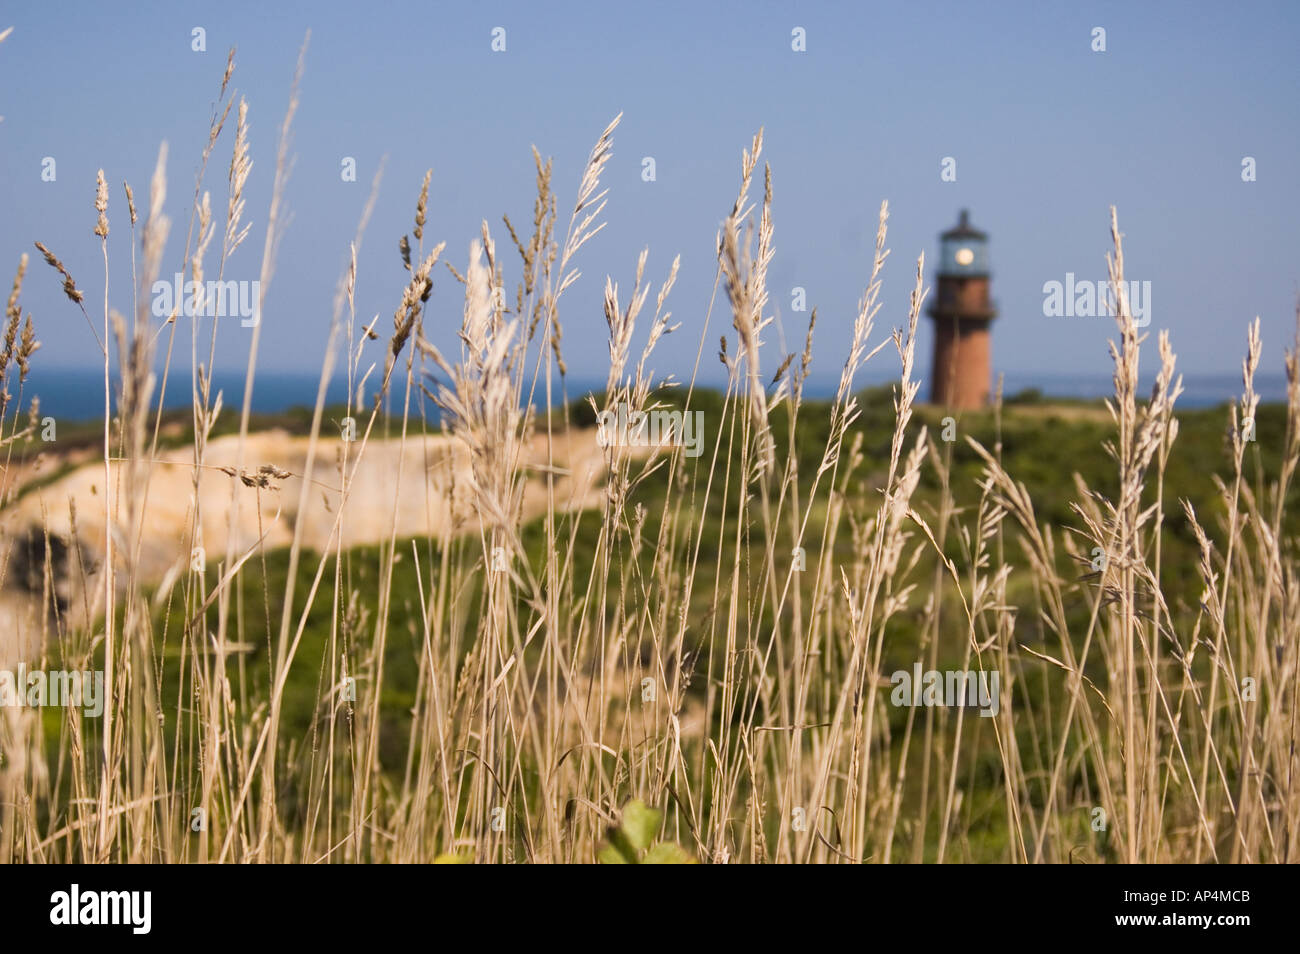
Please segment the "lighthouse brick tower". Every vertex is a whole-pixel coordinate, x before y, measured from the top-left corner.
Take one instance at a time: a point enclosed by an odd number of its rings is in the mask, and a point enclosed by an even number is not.
[[[930,398],[932,403],[953,410],[977,409],[986,405],[989,397],[991,376],[990,324],[997,314],[991,300],[986,234],[972,227],[966,210],[962,210],[958,224],[941,235],[937,290],[928,313],[934,320],[935,338]]]

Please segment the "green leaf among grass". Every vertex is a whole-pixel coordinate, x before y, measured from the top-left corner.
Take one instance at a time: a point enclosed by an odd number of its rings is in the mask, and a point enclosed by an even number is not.
[[[649,807],[642,800],[634,799],[624,807],[620,824],[609,829],[607,840],[598,854],[598,860],[604,864],[696,864],[696,860],[686,851],[675,843],[655,840],[663,813]]]

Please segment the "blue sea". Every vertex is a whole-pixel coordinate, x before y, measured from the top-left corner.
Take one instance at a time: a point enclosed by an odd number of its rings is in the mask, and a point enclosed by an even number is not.
[[[102,370],[44,368],[35,363],[23,392],[23,408],[33,394],[39,396],[42,413],[69,420],[101,419],[104,399]],[[297,407],[314,407],[320,376],[312,373],[259,370],[255,377],[252,410],[261,413],[278,413]],[[1109,375],[1004,372],[1004,395],[1008,397],[1032,388],[1050,397],[1097,399],[1113,394],[1113,384]],[[1208,407],[1239,400],[1242,388],[1240,375],[1190,375],[1184,377],[1184,392],[1177,404],[1181,407]],[[226,409],[242,407],[245,374],[241,371],[215,374],[212,392],[221,391]],[[190,377],[188,369],[173,369],[164,397],[168,409],[190,405]],[[1285,401],[1286,382],[1283,374],[1257,375],[1256,389],[1264,403]],[[604,388],[604,380],[570,378],[564,390],[571,401]],[[347,402],[347,378],[338,375],[327,387],[327,405]],[[838,380],[810,381],[804,392],[810,398],[832,397]],[[889,377],[865,375],[856,383],[864,387],[891,383]],[[1140,395],[1148,394],[1153,380],[1148,376],[1141,383]],[[700,386],[719,387],[721,381],[707,380]],[[401,390],[392,398],[394,407],[400,406]],[[562,396],[557,383],[554,397],[558,404]],[[426,406],[426,414],[432,414],[434,408]],[[923,384],[921,398],[927,395]]]

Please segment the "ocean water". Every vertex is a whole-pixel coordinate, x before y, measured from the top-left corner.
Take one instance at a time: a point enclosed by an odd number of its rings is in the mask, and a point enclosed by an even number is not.
[[[102,418],[104,407],[104,383],[102,370],[42,368],[34,362],[32,371],[24,387],[24,408],[33,394],[40,398],[41,412],[61,419],[78,420]],[[298,406],[314,406],[319,382],[319,375],[268,371],[258,371],[254,381],[252,409],[256,412],[274,413]],[[191,376],[188,367],[181,369],[173,368],[167,382],[164,404],[167,408],[185,407],[191,405]],[[241,372],[214,374],[211,393],[222,391],[224,408],[241,407],[246,376]],[[327,403],[344,403],[347,398],[347,378],[339,377],[329,383]],[[160,378],[155,384],[154,404],[161,384]],[[111,386],[115,396],[118,386],[115,374]]]
[[[24,411],[32,395],[39,396],[41,414],[74,421],[102,419],[104,406],[104,382],[102,369],[42,368],[34,363],[22,394]],[[256,413],[277,413],[296,408],[313,408],[321,381],[318,373],[277,371],[262,369],[255,374],[251,408]],[[242,407],[246,373],[242,370],[214,373],[211,387],[213,396],[220,390],[225,410]],[[173,366],[163,397],[165,408],[183,408],[191,405],[191,379],[188,367],[179,370]],[[326,405],[337,405],[347,402],[349,389],[346,375],[337,375],[327,384]],[[570,378],[565,392],[571,402],[592,391],[604,389],[604,381],[579,383]],[[404,376],[393,388],[390,400],[393,408],[401,408],[405,385]],[[366,408],[377,390],[378,368],[367,381]],[[436,409],[425,397],[426,415],[436,421]],[[159,375],[153,397],[155,407],[162,383]],[[115,374],[111,379],[115,407],[118,380]],[[412,407],[421,396],[417,387],[412,393]],[[556,403],[561,400],[561,392],[557,384],[554,389]],[[545,394],[540,384],[536,392],[539,398]]]
[[[41,413],[70,421],[102,418],[104,398],[102,370],[45,368],[35,363],[23,391],[23,408],[33,394],[40,397]],[[320,376],[312,373],[260,370],[255,377],[252,406],[256,413],[279,413],[295,407],[314,407]],[[1055,374],[1048,372],[1004,372],[1004,395],[1008,397],[1033,388],[1052,398],[1098,399],[1113,394],[1113,383],[1108,375]],[[1177,404],[1181,407],[1208,407],[1239,400],[1242,388],[1240,375],[1191,375],[1184,376],[1184,392]],[[215,374],[212,391],[221,390],[225,408],[241,407],[245,380],[243,371]],[[190,405],[190,378],[188,369],[172,371],[164,397],[168,409]],[[1264,403],[1285,401],[1286,383],[1283,374],[1257,375],[1256,389]],[[604,381],[571,377],[564,388],[570,401],[604,388]],[[341,404],[347,400],[347,378],[337,375],[327,386],[326,404]],[[832,397],[838,380],[811,381],[804,391],[809,398]],[[888,385],[890,377],[864,375],[857,383],[862,387]],[[1150,374],[1141,380],[1140,395],[1148,394],[1154,379]],[[717,387],[723,382],[710,380],[700,386]],[[400,390],[394,398],[394,407],[400,405]],[[555,386],[555,401],[560,401],[559,386]],[[920,397],[923,401],[927,392],[923,383]]]
[[[1113,379],[1108,375],[1055,375],[1044,373],[1009,373],[1004,374],[1004,395],[1009,396],[1030,388],[1038,389],[1046,396],[1097,399],[1114,395]],[[1183,393],[1177,400],[1176,407],[1207,407],[1239,401],[1244,389],[1241,374],[1183,375]],[[1286,380],[1283,374],[1257,374],[1254,383],[1255,390],[1261,397],[1261,403],[1283,402],[1286,398]],[[1139,380],[1139,397],[1149,397],[1155,380],[1154,374],[1142,374]]]

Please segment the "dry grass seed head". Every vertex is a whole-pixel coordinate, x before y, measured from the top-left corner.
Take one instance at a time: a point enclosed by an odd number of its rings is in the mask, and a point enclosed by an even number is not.
[[[130,225],[134,228],[138,219],[132,187],[124,181],[123,184],[128,206]]]
[[[102,239],[106,239],[109,233],[109,224],[106,214],[108,198],[106,181],[102,167],[97,173],[95,208],[97,213],[97,223],[93,233]]]
[[[228,174],[229,190],[224,256],[229,258],[249,234],[251,223],[241,225],[245,206],[244,191],[253,163],[251,159],[248,137],[248,105],[246,99],[241,98],[237,116],[236,137]]]

